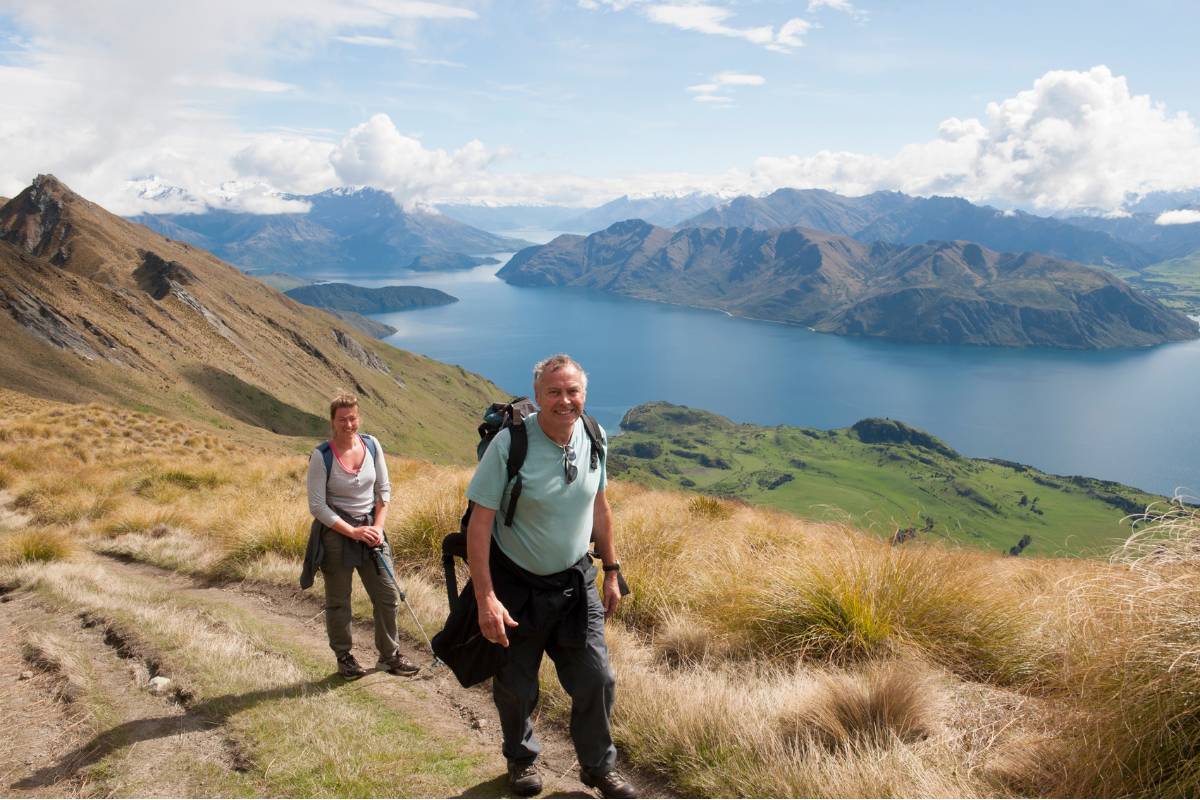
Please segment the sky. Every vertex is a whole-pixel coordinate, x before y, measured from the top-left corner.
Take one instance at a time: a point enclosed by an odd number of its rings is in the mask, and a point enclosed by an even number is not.
[[[624,194],[762,194],[784,187],[829,189],[853,196],[885,188],[921,195],[945,194],[1043,213],[1073,208],[1112,214],[1137,195],[1200,188],[1200,86],[1194,34],[1200,27],[1200,3],[1189,2],[939,2],[884,0],[427,0],[206,0],[205,4],[118,0],[89,4],[69,0],[0,0],[0,195],[13,196],[40,173],[51,173],[116,213],[199,211],[212,207],[268,214],[306,209],[294,196],[342,186],[374,186],[408,207],[444,202],[594,206]]]

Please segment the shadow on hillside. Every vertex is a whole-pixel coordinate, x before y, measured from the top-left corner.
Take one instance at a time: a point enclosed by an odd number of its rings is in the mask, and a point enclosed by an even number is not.
[[[265,702],[317,694],[333,690],[348,683],[335,673],[319,681],[310,681],[237,695],[222,695],[189,707],[183,715],[170,715],[129,721],[98,734],[58,760],[55,764],[43,768],[10,786],[10,790],[33,790],[73,778],[80,770],[97,763],[117,751],[140,742],[199,731],[207,731],[224,724],[232,715]],[[234,764],[235,769],[245,768],[240,764]]]
[[[210,366],[201,366],[185,370],[184,373],[193,386],[201,392],[210,405],[229,416],[251,425],[284,435],[320,438],[328,434],[328,423],[323,417],[310,413],[284,402],[267,392],[246,382],[232,374]]]

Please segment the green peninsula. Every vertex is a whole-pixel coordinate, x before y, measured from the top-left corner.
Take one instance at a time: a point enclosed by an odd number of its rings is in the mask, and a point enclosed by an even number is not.
[[[894,420],[868,419],[839,430],[743,425],[709,412],[658,402],[632,408],[621,422],[621,433],[612,442],[608,465],[612,475],[653,486],[678,488],[737,498],[819,520],[848,522],[883,537],[949,540],[982,548],[1047,556],[1075,556],[1103,552],[1129,535],[1130,523],[1121,519],[1167,499],[1113,482],[1077,476],[1061,477],[1006,460],[966,458],[932,435]]]

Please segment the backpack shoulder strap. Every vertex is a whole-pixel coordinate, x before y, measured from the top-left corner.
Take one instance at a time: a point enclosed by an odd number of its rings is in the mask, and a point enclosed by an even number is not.
[[[604,436],[596,419],[592,416],[585,413],[582,417],[585,430],[591,445],[590,469],[594,470],[599,467],[606,454],[606,444]]]
[[[515,514],[515,510],[523,488],[523,483],[519,473],[527,454],[528,448],[528,431],[523,421],[515,418],[509,428],[510,434],[510,446],[507,461],[507,471],[508,481],[512,484],[504,517],[506,527],[512,527]]]
[[[331,471],[334,455],[329,441],[323,441],[317,448],[321,453],[325,469],[327,481]]]
[[[507,473],[509,482],[518,475],[528,452],[528,431],[523,422],[514,422],[509,429],[511,438],[507,461]]]
[[[373,436],[366,434],[359,434],[360,438],[362,439],[371,455],[373,462],[378,461],[378,452],[376,440]]]

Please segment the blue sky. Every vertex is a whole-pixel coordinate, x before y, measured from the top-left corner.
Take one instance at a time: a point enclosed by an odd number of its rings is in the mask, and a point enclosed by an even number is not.
[[[595,204],[625,193],[706,191],[757,194],[783,186],[817,186],[853,194],[885,188],[920,194],[940,193],[1043,211],[1065,208],[1116,209],[1129,195],[1200,186],[1200,135],[1192,115],[1200,113],[1194,35],[1200,26],[1200,3],[1053,3],[849,2],[584,0],[423,2],[406,0],[214,0],[203,5],[115,0],[89,8],[67,0],[0,2],[0,193],[11,195],[39,172],[51,172],[116,211],[167,210],[217,206],[264,212],[289,208],[279,191],[304,193],[340,185],[374,185],[410,205],[442,200]]]

